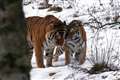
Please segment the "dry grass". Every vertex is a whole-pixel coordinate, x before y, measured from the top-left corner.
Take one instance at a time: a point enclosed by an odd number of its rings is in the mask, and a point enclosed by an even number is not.
[[[91,49],[91,55],[88,59],[89,62],[93,65],[92,67],[88,72],[91,74],[95,74],[107,71],[115,71],[119,70],[119,61],[120,63],[119,55],[120,57],[119,50],[120,49],[118,46],[117,50],[115,46],[116,44],[116,39],[113,39],[112,37],[112,39],[108,41],[108,40],[105,35],[103,39],[101,39],[100,38],[97,34],[97,37],[93,43],[93,45],[91,47],[92,51]],[[99,41],[98,39],[100,39],[100,41],[102,41],[100,45],[99,42]],[[106,41],[106,44],[102,42],[105,41]],[[115,63],[117,62],[118,64]]]

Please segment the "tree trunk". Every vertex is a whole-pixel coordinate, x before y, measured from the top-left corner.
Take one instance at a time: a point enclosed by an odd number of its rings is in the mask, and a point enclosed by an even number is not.
[[[44,0],[45,6],[48,7],[48,0]]]
[[[25,36],[25,29],[26,27],[24,22],[24,16],[22,10],[22,4],[21,0],[0,0],[0,80],[30,80],[29,71],[30,73],[31,66],[30,62],[31,58],[30,54],[28,52],[29,48],[28,48]]]

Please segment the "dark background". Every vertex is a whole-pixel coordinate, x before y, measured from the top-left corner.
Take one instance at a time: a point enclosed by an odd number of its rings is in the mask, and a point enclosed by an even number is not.
[[[26,27],[24,19],[24,15],[22,11],[22,0],[0,0],[0,80],[30,80],[30,76],[29,73],[31,69],[31,65],[30,63],[31,57],[28,51],[29,51],[29,49],[26,40],[25,36],[26,34]]]

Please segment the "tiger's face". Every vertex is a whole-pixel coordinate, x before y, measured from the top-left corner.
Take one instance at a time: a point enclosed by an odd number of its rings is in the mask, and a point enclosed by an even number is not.
[[[77,33],[75,32],[79,32],[81,27],[82,26],[83,26],[81,22],[82,21],[77,20],[73,20],[68,26],[68,38],[72,38],[74,35],[75,34]]]
[[[56,45],[63,46],[64,45],[65,37],[66,32],[64,31],[58,31],[55,36],[56,41]]]
[[[72,35],[74,35],[74,32],[75,34],[78,30],[79,32],[79,27],[74,26],[70,28],[69,33]]]

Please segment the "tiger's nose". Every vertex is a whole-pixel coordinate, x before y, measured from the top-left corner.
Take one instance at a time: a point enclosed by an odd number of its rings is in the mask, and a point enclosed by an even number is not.
[[[59,35],[62,37],[64,34],[64,32],[59,32]]]

